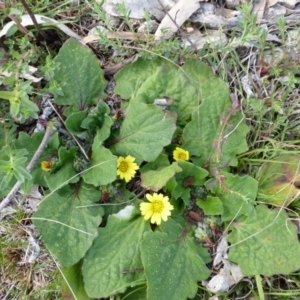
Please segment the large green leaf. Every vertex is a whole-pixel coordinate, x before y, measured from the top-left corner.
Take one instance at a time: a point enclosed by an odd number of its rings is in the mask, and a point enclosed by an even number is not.
[[[150,76],[155,72],[156,68],[163,64],[166,61],[160,58],[155,58],[150,60],[146,60],[142,58],[140,58],[133,63],[129,64],[123,68],[115,75],[116,85],[114,92],[119,95],[124,99],[128,100],[130,99],[134,99],[137,92],[147,79]],[[130,80],[127,79],[130,78]]]
[[[156,171],[154,170],[150,170],[146,172],[141,174],[141,186],[147,189],[149,189],[156,192],[164,187],[170,178],[171,178],[177,173],[182,171],[182,169],[177,165],[179,164],[175,162],[170,165],[171,166],[164,167]]]
[[[153,103],[155,99],[167,97],[171,98],[173,102],[172,105],[168,106],[168,109],[177,113],[178,115],[178,120],[179,124],[186,124],[190,119],[191,115],[198,107],[201,101],[201,97],[199,89],[199,83],[189,76],[190,74],[186,73],[177,66],[166,61],[165,60],[156,70],[140,87],[134,99],[134,100],[149,103]],[[198,69],[199,63],[194,63],[194,67]]]
[[[231,244],[229,255],[230,260],[238,264],[241,269],[243,274],[247,276],[251,276],[259,274],[269,276],[276,274],[288,274],[300,268],[300,246],[297,235],[297,228],[288,218],[287,214],[282,210],[271,210],[262,205],[256,208],[254,213],[246,219],[237,220],[231,227],[232,231],[228,237],[228,240]]]
[[[200,165],[210,163],[213,168],[216,164],[219,169],[226,165],[237,165],[236,155],[248,149],[245,137],[249,130],[245,122],[241,113],[233,108],[229,95],[229,90],[224,81],[215,77],[209,67],[201,62],[192,60],[186,62],[183,67],[179,67],[167,61],[159,60],[155,60],[154,67],[149,65],[148,61],[139,60],[128,66],[122,70],[117,78],[117,84],[119,93],[134,101],[142,102],[150,104],[154,103],[154,99],[167,97],[171,98],[173,102],[167,109],[177,113],[178,117],[178,124],[185,125],[192,118],[185,128],[183,134],[184,143],[183,148],[189,150],[191,155],[198,156],[201,158]],[[131,83],[129,91],[125,92],[121,92],[121,87],[125,89],[125,84],[128,84],[128,77],[132,76],[132,69],[138,74],[144,69],[147,70],[143,80],[137,84],[135,82]]]
[[[186,124],[190,119],[193,112],[197,109],[203,98],[203,86],[207,87],[206,91],[215,89],[215,79],[213,74],[209,67],[201,62],[192,60],[186,62],[184,66],[180,67],[165,60],[159,58],[152,61],[140,59],[122,69],[116,76],[116,92],[124,98],[151,104],[153,103],[155,99],[168,97],[172,99],[172,105],[168,106],[168,109],[177,113],[179,124]],[[133,80],[128,81],[129,76]]]
[[[159,107],[138,102],[131,102],[128,107],[125,119],[121,127],[119,137],[110,148],[115,153],[120,156],[125,156],[130,155],[136,158],[137,163],[139,164],[143,161],[153,161],[158,157],[164,146],[170,144],[174,132],[176,128],[175,123],[177,118],[173,115],[162,111]]]
[[[101,222],[101,216],[103,213],[103,208],[99,206],[90,206],[100,199],[100,192],[90,187],[84,186],[80,188],[78,195],[75,189],[68,186],[58,192],[46,196],[39,206],[39,210],[34,214],[32,219],[47,248],[53,253],[63,266],[69,267],[78,262],[85,254],[90,247],[94,239],[97,235],[97,228]]]
[[[148,295],[147,299],[156,300],[180,300],[189,298],[193,298],[196,294],[198,287],[197,282],[206,279],[210,273],[205,264],[210,261],[210,257],[206,250],[195,243],[195,238],[191,236],[182,237],[183,229],[171,219],[162,226],[163,232],[145,232],[141,247],[143,264],[147,280],[148,290]]]
[[[219,183],[212,188],[212,192],[214,192],[223,203],[224,212],[222,215],[222,221],[229,221],[238,217],[242,215],[248,216],[252,214],[254,207],[254,203],[257,196],[258,184],[256,180],[250,176],[241,176],[230,174],[232,173],[221,172],[221,174],[223,181]]]
[[[124,292],[128,287],[140,284],[144,282],[143,268],[140,256],[140,244],[144,232],[150,230],[149,223],[144,221],[142,217],[137,217],[127,220],[120,220],[113,216],[110,216],[106,227],[99,230],[99,236],[95,240],[93,245],[87,254],[82,269],[86,292],[90,297],[97,298],[105,298],[120,292]]]
[[[232,102],[229,96],[229,90],[225,83],[220,78],[211,78],[210,84],[207,82],[201,86],[202,103],[192,116],[192,121],[187,124],[183,132],[183,148],[189,151],[191,155],[199,156],[201,166],[208,164],[212,168],[216,167],[219,169],[225,166],[230,165],[236,166],[237,162],[236,155],[247,150],[246,136],[249,131],[249,129],[245,122],[243,115],[232,107]]]
[[[215,197],[208,195],[205,200],[199,199],[197,199],[196,204],[201,208],[202,208],[206,216],[207,215],[219,215],[223,214],[223,204],[221,200],[217,197]]]
[[[60,50],[54,61],[59,64],[59,68],[55,69],[53,78],[60,86],[63,95],[56,95],[55,100],[55,104],[66,105],[76,104],[81,108],[91,104],[96,103],[97,97],[104,95],[104,89],[106,85],[104,78],[102,69],[100,67],[99,62],[95,55],[91,52],[89,48],[83,45],[79,42],[73,39],[69,39],[64,44]]]
[[[102,134],[100,129],[95,137],[92,149],[93,154],[92,155],[90,164],[88,166],[88,170],[82,174],[82,177],[86,183],[92,184],[96,186],[109,184],[115,180],[117,175],[117,157],[113,155],[109,150],[105,148],[101,145],[102,141],[98,139]]]

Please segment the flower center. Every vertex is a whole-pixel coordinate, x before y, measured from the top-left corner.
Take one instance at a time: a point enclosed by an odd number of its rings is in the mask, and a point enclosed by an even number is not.
[[[162,201],[158,200],[154,200],[152,203],[152,209],[154,213],[161,213],[163,210],[164,209],[164,205]]]
[[[186,160],[186,158],[187,158],[185,153],[179,153],[178,157],[179,157],[180,160]]]
[[[119,166],[119,169],[120,171],[125,173],[128,169],[128,165],[127,162],[123,161],[122,161]]]

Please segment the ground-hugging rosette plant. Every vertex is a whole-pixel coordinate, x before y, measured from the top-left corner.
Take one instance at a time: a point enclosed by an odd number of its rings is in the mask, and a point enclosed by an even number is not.
[[[55,103],[66,106],[65,112],[67,128],[81,141],[79,145],[60,138],[47,149],[33,174],[32,183],[39,183],[48,189],[37,211],[32,218],[46,246],[63,266],[63,272],[73,293],[80,295],[80,299],[104,298],[119,294],[125,297],[137,293],[139,298],[180,300],[195,297],[199,283],[211,276],[207,265],[212,259],[210,247],[215,245],[226,229],[230,229],[228,240],[231,244],[228,257],[240,266],[243,273],[249,276],[263,274],[287,273],[300,268],[300,260],[296,260],[289,249],[300,252],[296,231],[286,213],[261,205],[257,207],[258,182],[253,177],[231,173],[238,164],[237,155],[247,150],[246,136],[249,130],[242,113],[232,104],[227,86],[221,79],[214,77],[212,71],[204,64],[198,61],[187,61],[181,68],[160,58],[149,61],[140,59],[124,68],[116,76],[116,92],[123,100],[120,117],[113,117],[107,104],[100,98],[104,95],[105,82],[102,71],[90,50],[74,40],[69,40],[63,46],[55,60],[60,66],[55,73],[54,80],[60,84],[64,95],[56,95]],[[154,104],[155,100],[167,95],[173,102],[166,110]],[[262,221],[264,213],[277,230],[281,229],[281,235],[274,237],[268,229],[268,222]],[[195,230],[202,224],[207,230],[206,242],[195,237]],[[282,266],[272,265],[273,258],[265,255],[271,249],[274,254],[277,249],[285,253],[274,258]],[[265,251],[256,256],[256,248],[262,245]],[[251,255],[238,255],[244,246]],[[143,80],[138,82],[133,79],[143,73]],[[64,294],[70,294],[69,288],[65,287]],[[51,160],[56,162],[49,169]],[[260,265],[257,261],[269,261]],[[285,242],[286,250],[281,248]]]

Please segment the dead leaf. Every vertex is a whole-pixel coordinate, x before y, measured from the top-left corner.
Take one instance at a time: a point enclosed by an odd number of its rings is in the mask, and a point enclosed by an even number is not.
[[[260,168],[258,174],[259,187],[258,190],[258,200],[262,202],[278,206],[282,206],[286,207],[295,199],[300,195],[300,155],[294,154],[284,154],[276,158],[271,161],[264,163]]]
[[[69,28],[66,25],[62,24],[54,19],[40,15],[35,14],[35,17],[38,24],[46,24],[49,26],[54,26],[58,28],[62,31],[69,36],[79,40],[81,37],[74,32]],[[32,19],[29,15],[25,15],[21,16],[21,21],[20,23],[25,27],[34,25]],[[15,25],[15,22],[11,21],[4,26],[0,33],[0,37],[4,36],[13,25]]]

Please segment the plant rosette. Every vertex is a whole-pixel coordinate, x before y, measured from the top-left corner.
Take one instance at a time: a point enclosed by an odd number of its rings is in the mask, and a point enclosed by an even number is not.
[[[199,242],[199,237],[184,212],[194,209],[202,212],[208,220],[222,220],[222,224],[213,224],[213,233],[221,232],[231,224],[229,259],[241,266],[243,273],[248,275],[286,273],[300,268],[300,260],[296,260],[289,249],[293,249],[293,253],[300,253],[296,231],[285,212],[274,212],[266,206],[257,207],[258,183],[253,177],[233,173],[238,164],[237,155],[246,151],[248,147],[246,138],[249,130],[242,114],[232,103],[227,85],[219,78],[215,77],[209,67],[201,62],[192,60],[188,61],[180,68],[162,59],[145,60],[141,58],[125,67],[115,75],[116,84],[115,91],[124,101],[122,122],[113,117],[107,104],[102,99],[106,83],[102,71],[94,54],[86,47],[71,38],[63,46],[54,61],[60,66],[54,70],[53,82],[59,85],[62,93],[55,98],[56,105],[66,105],[67,128],[81,141],[85,141],[85,145],[69,143],[67,139],[52,138],[31,178],[32,183],[41,182],[48,190],[32,219],[42,237],[44,244],[64,267],[64,273],[74,294],[78,293],[80,299],[105,298],[121,293],[125,296],[153,299],[169,299],[180,300],[196,297],[199,282],[208,278],[211,274],[206,265],[212,260],[209,251]],[[164,109],[154,104],[154,100],[166,95],[174,101]],[[269,230],[262,214],[267,215],[269,221],[278,215],[273,227],[282,234],[274,236]],[[38,141],[37,135],[21,137],[29,146],[27,158],[32,154],[29,141]],[[200,238],[209,236],[212,244],[217,242],[211,232],[201,232]],[[134,208],[126,218],[120,212],[129,205]],[[260,254],[264,263],[258,264],[257,248],[263,248],[265,255]],[[57,158],[51,170],[48,163],[53,156]],[[247,255],[239,255],[239,248],[248,251]],[[283,254],[266,257],[267,252]],[[65,288],[65,295],[73,294]],[[265,233],[254,235],[257,230]]]

